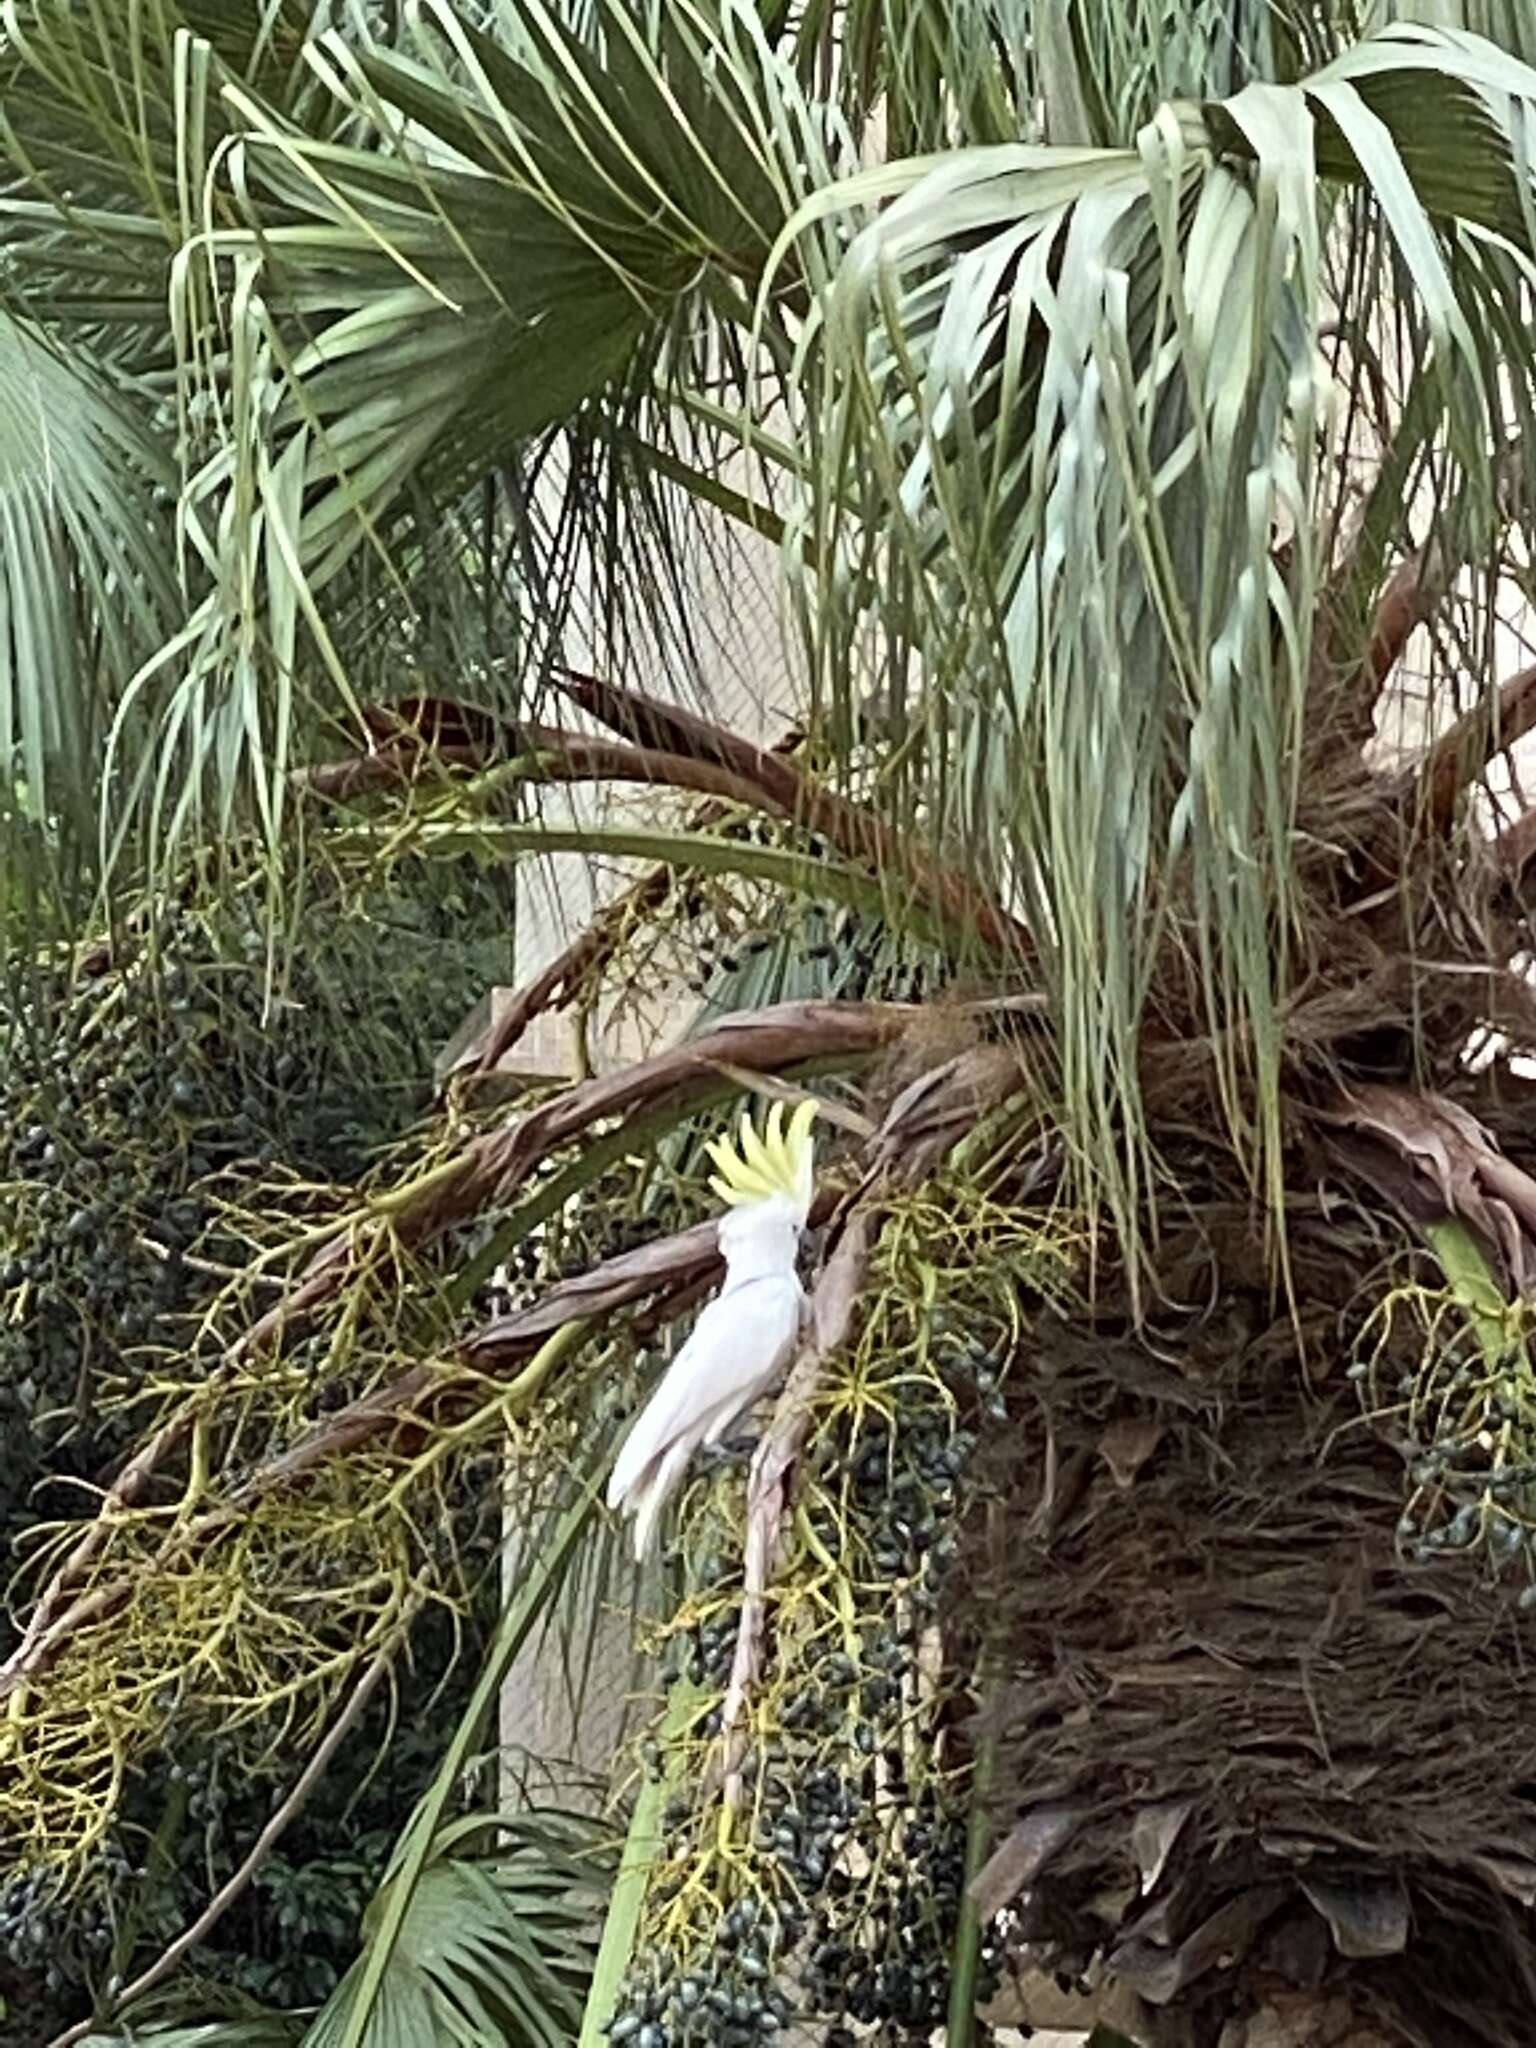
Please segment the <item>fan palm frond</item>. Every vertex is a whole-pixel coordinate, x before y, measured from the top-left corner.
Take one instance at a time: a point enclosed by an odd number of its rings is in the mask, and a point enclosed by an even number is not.
[[[354,2008],[366,1966],[367,1949],[304,2037],[305,2048],[334,2048],[354,2039],[366,2048],[431,2042],[438,2048],[566,2048],[578,2029],[596,1947],[605,1876],[602,1865],[577,1851],[590,1847],[593,1830],[574,1823],[554,1837],[546,1815],[490,1824],[501,1845],[483,1857],[450,1853],[473,1833],[486,1833],[487,1819],[471,1816],[446,1830],[418,1876],[365,2025],[356,2030]],[[366,1936],[384,1921],[388,1887],[371,1906]]]
[[[1361,9],[1366,18],[1360,26],[1378,29],[1397,23],[1412,23],[1432,27],[1467,30],[1494,43],[1507,52],[1527,62],[1536,61],[1536,19],[1521,0],[1372,0]]]
[[[941,148],[958,141],[1013,140],[1031,123],[1040,25],[1030,0],[964,0],[958,5],[929,0],[810,0],[801,7],[764,6],[763,17],[807,92],[837,103],[856,133],[881,132],[889,150],[897,155]]]
[[[154,711],[160,744],[129,779],[129,808],[162,842],[252,796],[270,835],[280,830],[296,706],[310,688],[333,705],[354,702],[334,599],[339,575],[368,550],[407,603],[411,569],[392,550],[421,508],[449,506],[546,429],[563,429],[597,399],[651,383],[669,330],[684,344],[687,317],[750,328],[757,278],[786,217],[830,169],[820,121],[769,46],[753,9],[673,9],[649,31],[617,0],[594,9],[590,44],[534,0],[498,13],[499,38],[437,0],[420,8],[408,48],[383,48],[358,23],[307,43],[309,85],[279,103],[183,29],[174,43],[184,78],[169,162],[148,128],[142,142],[148,198],[133,231],[158,207],[178,240],[169,291],[185,391],[180,542],[194,579],[190,617],[138,674],[126,705]],[[38,266],[57,259],[57,237],[31,253]]]
[[[92,2034],[84,2048],[299,2048],[329,2048],[349,2037],[369,2048],[565,2048],[578,2031],[596,1949],[606,1878],[605,1864],[594,1854],[595,1824],[555,1812],[534,1812],[514,1818],[468,1815],[443,1830],[415,1881],[369,2014],[359,2031],[352,2032],[371,1940],[388,1916],[389,1884],[377,1895],[365,1917],[363,1953],[317,2016],[253,2012],[193,2023],[125,2023],[117,2032]]]
[[[64,871],[94,844],[101,750],[113,709],[113,679],[125,677],[173,631],[179,608],[170,539],[171,472],[147,404],[79,351],[64,357],[30,321],[0,306],[0,816]]]
[[[1421,403],[1400,422],[1399,463],[1436,444],[1450,452],[1463,517],[1493,530],[1497,492],[1487,450],[1532,409],[1530,358],[1509,362],[1531,277],[1533,70],[1466,32],[1404,26],[1348,51],[1292,87],[1253,82],[1225,101],[1165,103],[1125,150],[994,146],[863,176],[845,195],[863,224],[801,346],[802,424],[818,470],[803,533],[791,536],[818,691],[841,723],[868,689],[882,690],[914,821],[1015,892],[1060,1011],[1064,1089],[1086,1171],[1128,1232],[1148,1184],[1140,1115],[1139,1032],[1149,1004],[1177,1000],[1155,977],[1175,919],[1231,1130],[1259,1185],[1276,1194],[1281,994],[1307,941],[1292,862],[1299,768],[1308,721],[1321,715],[1313,642],[1323,577],[1313,526],[1330,474],[1320,462],[1320,333],[1333,194],[1359,195],[1390,257],[1423,373]],[[891,642],[917,652],[904,689]]]

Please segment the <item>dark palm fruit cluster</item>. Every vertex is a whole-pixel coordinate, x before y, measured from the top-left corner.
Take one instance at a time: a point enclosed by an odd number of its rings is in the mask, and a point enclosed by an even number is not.
[[[895,1430],[875,1420],[849,1447],[850,1500],[856,1512],[851,1519],[863,1549],[866,1572],[874,1581],[902,1583],[912,1607],[931,1610],[957,1547],[957,1484],[977,1442],[970,1430],[951,1428],[945,1412],[917,1417],[904,1415]]]
[[[115,1430],[95,1414],[95,1397],[104,1380],[130,1373],[135,1355],[190,1298],[186,1253],[203,1235],[207,1212],[194,1183],[227,1162],[234,1125],[203,1130],[200,1059],[184,1007],[193,1001],[186,979],[172,971],[153,1006],[144,977],[120,977],[61,994],[49,1019],[37,1003],[21,1024],[35,1034],[12,1045],[0,1066],[0,1177],[10,1184],[0,1228],[0,1408],[8,1443],[19,1456],[9,1459],[0,1519],[14,1526],[37,1512],[28,1495],[46,1457],[63,1467],[109,1456],[118,1448]]]
[[[792,1945],[799,1925],[744,1897],[718,1915],[707,1952],[684,1969],[659,1948],[640,1952],[626,1976],[615,2013],[604,2029],[610,2042],[641,2048],[748,2048],[778,2039],[794,2020],[796,2005],[777,1979],[777,1963]]]
[[[329,924],[324,955],[296,957],[275,1022],[267,1009],[264,939],[238,912],[167,911],[151,948],[143,939],[124,941],[114,962],[101,953],[94,972],[28,973],[0,1017],[0,1434],[7,1451],[0,1483],[0,1563],[9,1573],[17,1535],[60,1509],[60,1494],[39,1487],[49,1477],[99,1482],[143,1418],[103,1406],[103,1395],[130,1394],[164,1348],[182,1349],[217,1280],[206,1262],[240,1264],[244,1248],[223,1233],[214,1191],[252,1202],[262,1181],[283,1168],[322,1183],[351,1180],[428,1100],[432,1056],[480,992],[484,971],[467,958],[457,976],[435,958],[417,976],[391,933]],[[54,1899],[41,1872],[31,1892],[10,1897],[0,1925],[0,1998],[16,2002],[35,1974],[27,1955],[43,1955],[42,1972],[78,1984],[99,1970],[104,1933],[132,1855],[104,1853],[86,1886]],[[140,1791],[148,1830],[176,1788],[168,1769]],[[202,1791],[191,1786],[190,1826],[204,1825]],[[8,1649],[8,1621],[0,1614],[0,1656]],[[387,944],[389,974],[375,971]]]
[[[7,2001],[17,2030],[10,2031],[0,2002],[0,2048],[37,2048],[115,1977],[121,1981],[165,1948],[205,1904],[210,1890],[227,1881],[271,1814],[272,1785],[244,1767],[229,1769],[216,1743],[177,1735],[160,1767],[131,1775],[120,1815],[66,1891],[46,1865],[9,1873],[0,1890],[0,2000]],[[366,1754],[354,1772],[335,1765],[283,1842],[222,1922],[213,1943],[199,1950],[199,1975],[273,2007],[311,2006],[328,1995],[355,1953],[358,1922],[383,1873],[402,1811],[423,1792],[439,1759],[431,1714],[392,1739],[381,1769],[372,1773],[389,1722],[382,1704],[367,1726]],[[442,1659],[423,1678],[407,1677],[421,1705],[438,1704]],[[471,1680],[451,1688],[456,1709]],[[447,1626],[429,1623],[441,1648]]]
[[[890,2043],[926,2043],[946,2014],[965,1881],[966,1819],[939,1780],[920,1788],[903,1787],[899,1775],[888,1773],[872,1801],[888,1818],[881,1878],[856,1878],[843,1868],[834,1871],[811,1927],[802,1981],[808,2004],[823,2015],[834,2016],[833,2042],[840,2024],[851,2020],[873,2030],[873,2040]],[[977,1975],[977,1998],[984,2003],[995,1995],[1001,1980],[998,1949],[984,1943]]]
[[[742,1760],[755,1811],[750,1845],[763,1900],[741,1897],[710,1927],[693,1930],[683,1963],[654,1949],[636,1963],[612,2023],[609,2038],[653,2048],[708,2042],[743,2044],[774,2035],[795,2011],[801,2023],[829,2024],[828,2048],[850,2048],[854,2021],[860,2043],[925,2043],[945,2014],[965,1881],[968,1792],[964,1768],[935,1769],[932,1762],[952,1702],[919,1681],[919,1655],[957,1549],[967,1475],[980,1430],[1006,1421],[1002,1335],[938,1319],[927,1373],[904,1374],[897,1412],[848,1408],[822,1433],[804,1499],[815,1545],[847,1569],[859,1616],[854,1633],[774,1645],[776,1729]],[[739,1606],[718,1554],[697,1560],[694,1581],[712,1592],[708,1607],[669,1639],[663,1672],[711,1689],[723,1687],[734,1652]],[[977,1996],[988,1999],[998,1986],[998,1952],[983,1946]],[[670,1831],[693,1818],[692,1801],[679,1793],[663,1816]],[[659,1885],[657,1904],[677,1896],[685,1879],[674,1871]]]
[[[841,1446],[829,1445],[826,1463],[847,1473],[845,1521],[862,1543],[872,1579],[895,1590],[902,1621],[884,1631],[867,1624],[857,1659],[837,1654],[822,1667],[823,1685],[802,1713],[847,1733],[840,1769],[829,1762],[806,1781],[804,1806],[813,1817],[834,1816],[844,1830],[811,1867],[826,1867],[802,1970],[807,2004],[836,2024],[854,2019],[885,2043],[926,2041],[945,2013],[965,1881],[967,1792],[964,1774],[949,1777],[931,1769],[932,1745],[947,1704],[939,1697],[925,1699],[916,1675],[920,1635],[930,1625],[958,1545],[965,1477],[978,1437],[960,1418],[995,1421],[1005,1414],[994,1353],[974,1340],[949,1347],[946,1376],[956,1407],[944,1398],[938,1381],[909,1380],[895,1424],[865,1414]],[[983,2001],[997,1989],[996,1955],[984,1948],[977,1990]]]
[[[37,1974],[47,1991],[56,1991],[78,1976],[81,1962],[87,1976],[99,1982],[106,1973],[120,1928],[123,1897],[131,1890],[133,1920],[141,1936],[164,1942],[176,1932],[186,1908],[164,1862],[154,1870],[134,1860],[130,1837],[139,1837],[141,1853],[147,1832],[124,1817],[107,1831],[81,1878],[64,1890],[56,1872],[41,1867],[16,1875],[0,1893],[0,1957],[17,1972]],[[164,1772],[163,1785],[188,1833],[198,1838],[218,1837],[231,1799],[214,1754],[206,1749],[186,1752]]]
[[[103,1971],[114,1940],[113,1893],[139,1875],[119,1839],[113,1838],[101,1849],[88,1887],[66,1895],[60,1891],[55,1874],[39,1869],[17,1873],[0,1890],[0,1954],[16,1973],[36,1979],[46,1992],[58,1992],[71,1977],[70,1957],[83,1950],[98,1971]]]
[[[729,1678],[739,1629],[739,1608],[732,1604],[715,1611],[678,1636],[663,1667],[663,1675],[666,1679],[685,1674],[692,1684],[723,1690]]]
[[[196,970],[172,962],[156,973],[147,960],[59,995],[49,1019],[37,1003],[0,1067],[0,1176],[11,1185],[0,1228],[0,1397],[8,1441],[22,1456],[8,1462],[8,1499],[0,1500],[0,1517],[14,1526],[38,1512],[27,1496],[43,1462],[85,1475],[120,1448],[118,1427],[96,1411],[102,1386],[132,1380],[149,1344],[167,1342],[178,1318],[208,1286],[188,1254],[239,1252],[209,1240],[208,1180],[246,1160],[259,1173],[282,1149],[318,1164],[281,1105],[301,1071],[292,1033],[276,1043],[260,1029],[258,977],[210,988]]]
[[[894,1418],[869,1408],[826,1442],[820,1465],[826,1480],[811,1524],[824,1543],[844,1549],[851,1537],[857,1554],[849,1561],[873,1582],[901,1588],[906,1604],[917,1613],[931,1612],[958,1551],[964,1491],[962,1483],[982,1432],[1005,1427],[1008,1417],[1001,1332],[991,1337],[960,1331],[940,1315],[935,1316],[934,1377],[909,1376],[902,1389],[900,1411]],[[841,1487],[847,1508],[833,1506]]]
[[[114,1424],[97,1413],[96,1398],[106,1381],[134,1383],[153,1344],[182,1334],[177,1318],[210,1290],[197,1258],[240,1260],[239,1244],[209,1239],[211,1186],[237,1192],[278,1166],[321,1181],[350,1182],[426,1102],[433,1053],[479,992],[478,970],[466,959],[457,978],[432,954],[414,974],[409,950],[390,943],[388,976],[371,971],[390,934],[364,919],[327,924],[323,960],[299,947],[273,1011],[264,937],[252,912],[168,908],[153,940],[124,940],[115,962],[102,950],[96,974],[60,971],[4,1008],[7,1029],[0,1052],[0,1380],[0,1422],[11,1454],[0,1487],[0,1541],[41,1512],[31,1494],[44,1468],[87,1479],[121,1448]]]
[[[1362,1361],[1350,1367],[1347,1376],[1361,1386],[1375,1419],[1399,1431],[1395,1440],[1405,1462],[1409,1498],[1396,1532],[1403,1554],[1421,1564],[1448,1557],[1475,1558],[1485,1571],[1517,1588],[1521,1607],[1536,1608],[1536,1405],[1518,1373],[1506,1364],[1458,1354],[1454,1344],[1443,1346],[1428,1369],[1404,1370],[1394,1378],[1385,1363],[1379,1371]],[[1467,1332],[1464,1343],[1475,1345],[1476,1332]]]
[[[707,1607],[698,1612],[686,1608],[671,1627],[662,1651],[661,1676],[667,1686],[684,1677],[692,1686],[723,1690],[730,1674],[739,1626],[742,1573],[740,1558],[727,1559],[712,1549],[701,1556],[694,1568],[695,1582],[707,1591]],[[669,1564],[682,1562],[681,1550],[669,1551]]]

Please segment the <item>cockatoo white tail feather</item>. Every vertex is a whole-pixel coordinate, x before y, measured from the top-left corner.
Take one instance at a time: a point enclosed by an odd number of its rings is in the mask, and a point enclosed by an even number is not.
[[[666,1502],[680,1484],[695,1447],[722,1439],[785,1369],[797,1344],[805,1297],[795,1270],[799,1237],[808,1216],[814,1183],[813,1102],[803,1102],[785,1127],[782,1103],[774,1103],[760,1135],[746,1114],[741,1119],[738,1151],[724,1138],[707,1147],[718,1172],[710,1184],[728,1205],[717,1229],[727,1272],[720,1292],[706,1305],[690,1335],[630,1431],[610,1475],[608,1504],[635,1516],[635,1555],[646,1557]]]

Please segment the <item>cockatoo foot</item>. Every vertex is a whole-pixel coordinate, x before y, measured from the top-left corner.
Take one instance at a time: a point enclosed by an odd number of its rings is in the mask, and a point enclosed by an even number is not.
[[[718,1470],[748,1463],[756,1450],[761,1437],[755,1434],[738,1434],[717,1443],[703,1446],[702,1457]]]

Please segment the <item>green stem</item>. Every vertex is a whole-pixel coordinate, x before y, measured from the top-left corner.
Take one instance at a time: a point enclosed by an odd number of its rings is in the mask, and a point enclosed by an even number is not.
[[[402,1931],[419,1878],[427,1864],[448,1803],[480,1741],[484,1721],[493,1710],[510,1667],[558,1589],[576,1545],[595,1511],[606,1468],[605,1459],[584,1483],[503,1612],[473,1692],[429,1788],[401,1832],[380,1897],[381,1917],[367,1948],[357,1993],[337,2048],[361,2048],[394,1949]],[[569,1349],[579,1326],[567,1326],[552,1337],[524,1370],[531,1373]]]
[[[928,943],[943,945],[946,931],[959,938],[970,934],[966,920],[934,907],[896,899],[874,874],[826,858],[699,831],[662,831],[626,826],[563,827],[460,815],[391,821],[387,828],[370,824],[348,825],[329,836],[328,847],[339,857],[382,851],[458,856],[469,852],[491,857],[572,852],[603,858],[630,858],[687,870],[736,875],[882,917],[894,927]],[[472,793],[483,796],[501,770],[491,770]]]
[[[654,443],[641,441],[638,445],[645,459],[657,472],[755,532],[781,546],[784,538],[784,520],[769,507],[724,483]]]
[[[1424,1225],[1424,1234],[1458,1303],[1465,1309],[1490,1368],[1495,1368],[1508,1359],[1511,1347],[1509,1306],[1482,1250],[1469,1228],[1457,1218],[1447,1217]]]
[[[661,1778],[644,1780],[637,1796],[611,1898],[585,2009],[577,2048],[604,2048],[604,2027],[615,2011],[622,1982],[634,1951],[651,1874],[664,1845],[663,1813],[680,1774],[681,1760],[673,1754]],[[695,1714],[703,1691],[679,1679],[672,1688],[661,1731],[662,1751],[667,1752],[669,1739],[683,1732]]]

